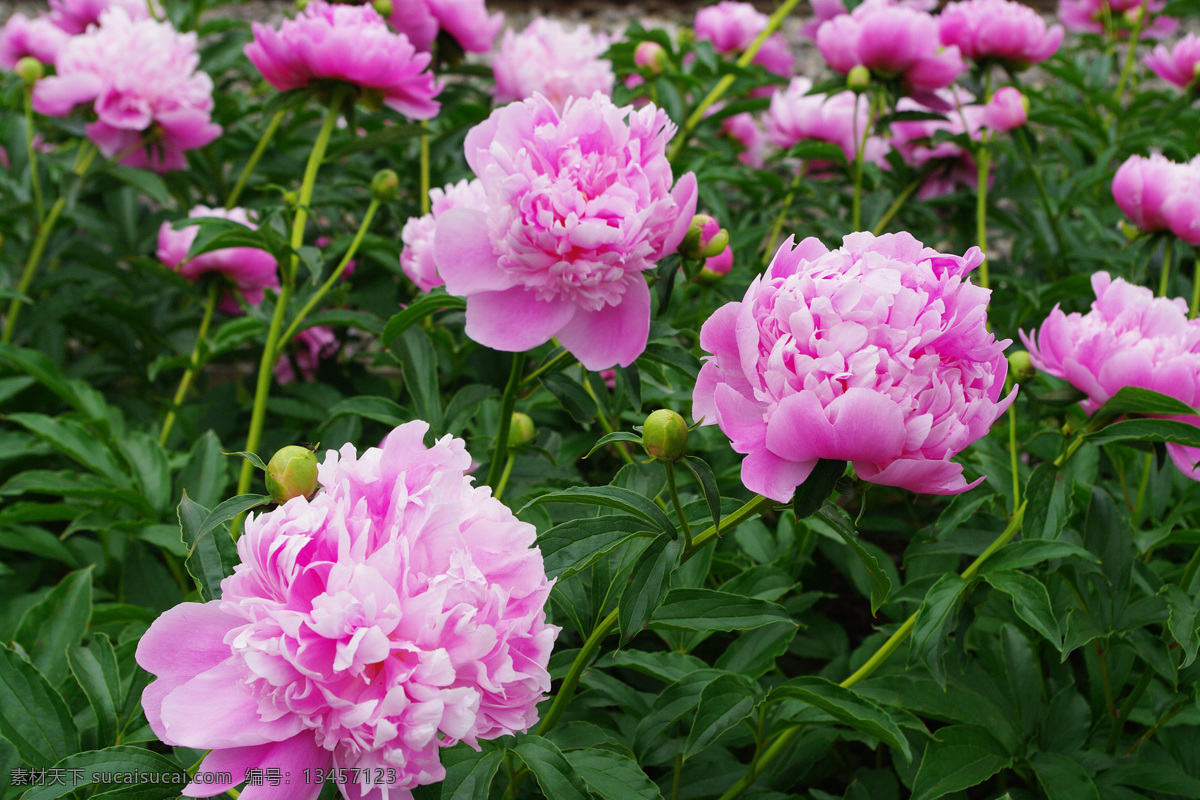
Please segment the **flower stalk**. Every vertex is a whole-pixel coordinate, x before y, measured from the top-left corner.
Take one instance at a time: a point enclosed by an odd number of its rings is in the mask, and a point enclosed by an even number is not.
[[[188,365],[182,377],[172,400],[171,407],[164,421],[159,438],[159,444],[165,446],[175,421],[178,409],[184,400],[200,364],[200,352],[213,316],[220,289],[220,283],[211,279],[200,325],[198,329]]]
[[[274,114],[263,133],[249,159],[239,176],[232,191],[227,199],[225,206],[226,210],[232,209],[236,205],[241,193],[245,187],[250,176],[275,134],[282,121],[285,111],[281,109]]]

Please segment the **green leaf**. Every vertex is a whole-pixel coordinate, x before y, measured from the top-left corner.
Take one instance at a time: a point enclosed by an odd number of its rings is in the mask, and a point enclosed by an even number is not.
[[[138,791],[137,800],[153,800],[179,797],[181,790],[190,782],[186,772],[170,759],[146,749],[129,746],[115,746],[105,749],[76,753],[56,763],[54,767],[65,771],[80,770],[69,774],[75,776],[61,784],[34,786],[22,796],[22,800],[54,800],[73,791],[78,780],[78,786],[113,787],[121,784],[98,783],[103,775],[130,774],[143,776],[133,788]]]
[[[1011,765],[1012,759],[1003,748],[985,729],[970,725],[953,725],[940,728],[934,735],[934,739],[927,746],[913,785],[912,800],[933,800],[949,793],[964,790],[980,783]]]
[[[797,487],[793,496],[792,504],[796,519],[801,520],[817,512],[826,502],[834,490],[837,480],[845,474],[846,460],[827,459],[821,458],[805,481]]]
[[[417,124],[410,123],[390,125],[362,136],[354,136],[345,144],[329,151],[323,161],[327,163],[339,160],[344,156],[361,152],[373,152],[409,138],[417,137],[429,132],[428,128]]]
[[[685,455],[678,461],[691,472],[701,486],[713,523],[715,535],[720,537],[721,499],[715,476],[710,466],[702,459],[698,457]]]
[[[477,753],[466,745],[461,745],[442,751],[441,758],[442,764],[446,771],[446,776],[439,786],[440,794],[433,794],[443,800],[487,800],[493,779],[503,759],[503,751],[497,750]]]
[[[173,204],[172,198],[163,179],[157,174],[149,170],[115,165],[109,165],[105,171],[125,183],[131,186],[152,199],[161,206],[169,206]]]
[[[298,327],[298,331],[306,330],[318,326],[325,326],[344,327],[363,331],[378,337],[383,332],[384,322],[377,316],[369,312],[349,309],[328,309],[308,315]]]
[[[1130,414],[1143,415],[1157,415],[1180,416],[1195,415],[1197,412],[1185,403],[1174,398],[1151,390],[1138,387],[1128,386],[1122,388],[1090,416],[1089,427],[1095,431],[1117,417]]]
[[[684,630],[704,632],[754,629],[790,618],[786,610],[778,604],[758,599],[707,589],[682,588],[671,590],[663,603],[650,619],[649,628],[661,630]]]
[[[186,260],[192,259],[199,255],[221,249],[236,247],[244,247],[271,252],[277,259],[286,254],[279,251],[278,242],[272,240],[270,228],[263,227],[252,229],[245,225],[230,219],[214,217],[186,218],[175,223],[174,227],[178,228],[196,225],[199,229],[186,255]]]
[[[682,540],[664,533],[657,536],[640,555],[631,572],[627,583],[622,592],[618,605],[619,628],[622,641],[627,641],[641,631],[667,595],[671,576],[679,566],[683,545]]]
[[[691,672],[668,686],[656,697],[649,713],[645,715],[637,725],[633,737],[636,752],[643,753],[651,747],[656,746],[667,729],[693,710],[699,702],[704,688],[720,676],[729,674],[717,670],[704,669]]]
[[[250,462],[252,466],[264,472],[267,470],[267,466],[257,454],[247,451],[238,451],[234,452],[222,452],[221,455],[228,456],[239,456]]]
[[[1188,423],[1173,420],[1155,419],[1132,419],[1117,422],[1084,436],[1085,440],[1097,445],[1119,442],[1162,442],[1179,444],[1191,447],[1200,447],[1200,429]]]
[[[933,678],[944,688],[946,684],[942,660],[948,634],[955,626],[958,607],[970,583],[952,572],[941,577],[928,591],[921,606],[918,610],[913,630],[908,663],[924,661],[928,667]]]
[[[156,512],[141,492],[125,488],[117,488],[107,479],[85,473],[70,471],[29,470],[15,475],[0,487],[0,495],[16,495],[29,493],[50,495],[65,498],[82,498],[123,503],[148,518],[154,518]]]
[[[635,538],[655,535],[645,530],[649,526],[639,518],[628,515],[609,515],[600,517],[569,520],[548,530],[538,537],[538,546],[542,553],[547,576],[565,578],[584,570],[598,559],[622,544]]]
[[[557,800],[589,800],[586,784],[573,768],[564,755],[553,743],[539,736],[530,735],[525,737],[510,751],[522,761],[534,775],[545,797]]]
[[[1063,637],[1052,607],[1048,593],[1044,585],[1034,577],[1017,571],[989,571],[982,576],[986,582],[1012,599],[1014,610],[1020,618],[1050,641],[1061,654],[1063,646]]]
[[[980,569],[980,574],[991,572],[1020,569],[1039,564],[1052,559],[1079,558],[1092,563],[1098,563],[1099,559],[1089,551],[1076,545],[1061,541],[1051,541],[1035,539],[1022,539],[1005,545],[985,562]]]
[[[1058,540],[1069,515],[1069,502],[1071,486],[1067,476],[1050,462],[1038,466],[1031,475],[1026,487],[1027,510],[1022,521],[1022,535],[1024,539]]]
[[[384,326],[380,339],[381,344],[387,347],[413,324],[434,312],[447,309],[456,310],[466,309],[466,298],[449,295],[440,290],[425,294],[412,302],[404,309],[392,316]]]
[[[392,351],[399,358],[408,393],[412,400],[418,418],[428,421],[434,431],[440,430],[442,418],[441,401],[438,373],[438,356],[429,335],[421,328],[411,328],[391,344]]]
[[[596,666],[603,668],[613,667],[631,669],[667,684],[672,683],[699,669],[706,669],[707,665],[697,657],[676,651],[662,651],[650,652],[626,648],[610,652],[596,661]]]
[[[79,749],[78,734],[71,715],[62,698],[38,670],[9,647],[0,645],[0,734],[16,748],[23,762],[35,768],[47,767]]]
[[[1175,584],[1166,584],[1158,593],[1165,599],[1169,608],[1168,629],[1172,638],[1180,645],[1185,655],[1181,668],[1189,667],[1197,656],[1197,652],[1200,647],[1200,611],[1195,600]]]
[[[30,375],[90,419],[106,419],[109,410],[101,395],[81,380],[66,378],[57,364],[40,352],[8,344],[0,343],[0,361],[19,371]]]
[[[613,442],[631,442],[642,446],[642,436],[625,431],[616,431],[607,434],[600,438],[584,456],[583,458],[587,459],[597,450]]]
[[[207,509],[191,501],[185,492],[177,509],[182,539],[190,554],[184,565],[195,580],[204,601],[220,598],[220,582],[231,573],[238,560],[235,545],[227,529],[219,528],[202,537],[200,532],[209,513]]]
[[[714,666],[721,669],[758,678],[773,669],[777,658],[787,652],[788,648],[798,631],[798,627],[790,621],[781,621],[745,632],[732,642],[717,659]]]
[[[815,515],[835,530],[850,547],[867,571],[871,586],[871,598],[872,614],[875,614],[891,593],[891,581],[875,557],[862,546],[849,518],[841,508],[831,503],[826,502]]]
[[[125,472],[111,452],[97,439],[95,433],[79,422],[65,417],[56,418],[34,413],[16,413],[7,415],[6,419],[21,425],[46,442],[52,447],[88,469],[120,486],[124,483]]]
[[[363,417],[394,427],[409,421],[409,416],[399,404],[387,398],[379,396],[359,396],[344,400],[336,404],[329,410],[326,424],[340,417],[349,415]]]
[[[592,793],[606,800],[654,800],[662,797],[658,788],[643,771],[635,760],[624,754],[606,749],[589,748],[573,750],[564,753],[567,760]]]
[[[12,640],[24,650],[33,664],[52,684],[57,685],[67,673],[67,649],[79,642],[86,630],[91,613],[92,573],[93,567],[89,565],[68,575],[42,600],[23,615]]]
[[[601,486],[597,487],[579,487],[546,493],[527,503],[521,511],[533,506],[550,503],[558,503],[584,505],[611,508],[639,517],[673,538],[677,536],[677,532],[670,520],[652,500],[634,491],[616,486]]]
[[[1100,794],[1089,774],[1076,760],[1060,753],[1038,752],[1030,759],[1030,763],[1046,795],[1047,800],[1100,800]]]
[[[598,413],[598,408],[596,402],[579,382],[561,372],[553,372],[542,376],[541,383],[559,402],[575,421],[584,424],[589,423],[595,419]]]
[[[759,689],[756,682],[742,675],[729,674],[720,676],[706,686],[701,693],[698,709],[685,745],[684,758],[689,758],[705,750],[725,733],[751,714],[757,703]]]
[[[138,485],[156,510],[160,518],[169,511],[172,491],[170,472],[165,451],[156,439],[139,430],[126,435],[120,442],[120,447]]]
[[[195,549],[203,538],[222,527],[228,521],[253,508],[273,502],[271,498],[265,495],[246,494],[233,497],[221,503],[206,516],[195,537],[196,541],[189,547],[189,555],[195,552]]]
[[[115,742],[118,729],[117,711],[122,699],[120,675],[116,658],[111,642],[103,633],[93,634],[87,645],[76,643],[67,649],[67,660],[72,673],[87,697],[97,720],[97,742],[106,745]]]
[[[912,756],[908,741],[886,709],[877,702],[823,678],[812,676],[792,679],[772,690],[770,700],[787,699],[803,701],[827,713],[838,721],[856,730],[879,740],[901,753],[907,762],[911,761]]]

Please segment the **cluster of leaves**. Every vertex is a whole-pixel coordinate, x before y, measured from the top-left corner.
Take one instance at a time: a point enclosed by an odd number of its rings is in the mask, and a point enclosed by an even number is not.
[[[849,229],[848,178],[790,182],[795,158],[845,162],[832,146],[803,144],[754,170],[738,162],[739,145],[719,133],[723,118],[768,106],[749,91],[781,80],[717,56],[710,47],[635,27],[609,52],[620,75],[632,73],[635,44],[652,39],[668,50],[668,71],[617,97],[652,96],[681,126],[717,80],[732,76],[727,105],[700,123],[673,167],[698,173],[702,206],[730,231],[736,268],[718,284],[691,282],[696,271],[673,256],[655,273],[657,307],[646,354],[605,383],[546,345],[529,354],[539,371],[517,399],[538,433],[516,451],[503,499],[537,528],[548,575],[557,579],[549,612],[562,631],[550,666],[555,688],[529,734],[443,752],[446,781],[416,791],[421,800],[532,796],[616,800],[712,798],[1105,798],[1200,797],[1197,564],[1200,492],[1163,458],[1164,441],[1200,446],[1196,428],[1146,416],[1192,412],[1153,393],[1126,390],[1088,420],[1070,390],[1043,375],[1023,385],[1013,418],[962,456],[984,485],[951,501],[854,483],[839,463],[824,464],[790,508],[746,507],[738,457],[715,427],[692,430],[675,510],[662,463],[643,462],[634,428],[656,407],[688,412],[701,354],[697,330],[717,306],[739,297],[768,257],[766,238],[782,210],[785,232],[834,242]],[[224,136],[167,176],[98,163],[82,182],[70,175],[78,121],[35,120],[53,151],[38,158],[42,186],[68,197],[14,343],[0,350],[0,797],[171,798],[202,753],[158,744],[138,704],[149,676],[133,662],[138,639],[159,613],[181,602],[213,599],[236,560],[230,521],[267,500],[258,494],[229,497],[249,421],[253,379],[275,300],[217,319],[200,346],[203,369],[166,443],[158,435],[200,326],[203,293],[152,258],[159,228],[197,204],[220,205],[272,115],[286,115],[244,198],[260,214],[258,232],[218,221],[206,224],[193,250],[255,245],[287,258],[287,193],[296,187],[323,112],[310,92],[275,94],[240,55],[249,30],[195,0],[167,6],[180,28],[198,30]],[[487,475],[510,361],[464,337],[461,299],[416,290],[398,269],[400,227],[420,210],[420,137],[427,134],[434,187],[466,177],[462,137],[491,110],[484,68],[447,66],[442,115],[422,129],[389,114],[358,112],[335,134],[312,201],[316,229],[297,254],[306,270],[292,303],[300,309],[350,245],[377,169],[396,168],[402,185],[357,249],[358,269],[305,324],[334,325],[343,341],[339,357],[321,362],[316,380],[273,389],[260,456],[291,443],[374,445],[392,426],[420,417],[435,435],[462,435]],[[1200,118],[1186,96],[1148,82],[1113,100],[1123,49],[1095,39],[1074,40],[1022,86],[1032,102],[1028,129],[994,140],[996,175],[989,208],[994,331],[1005,337],[1038,324],[1053,305],[1083,309],[1095,269],[1147,283],[1155,256],[1151,244],[1126,242],[1108,186],[1124,157],[1156,148],[1179,160],[1195,155]],[[0,174],[0,262],[22,264],[37,231],[23,114],[0,115],[0,136],[13,168]],[[928,202],[907,201],[890,223],[947,252],[973,246],[975,196],[962,191]],[[890,171],[867,170],[863,219],[869,228],[919,174],[897,160]],[[19,111],[24,88],[10,75],[0,85],[0,107]],[[1187,294],[1193,255],[1177,256],[1171,294]],[[132,786],[90,784],[93,773],[157,775]],[[1005,532],[1020,535],[965,569]],[[4,275],[0,301],[14,297],[15,275]],[[54,785],[45,770],[72,777]]]

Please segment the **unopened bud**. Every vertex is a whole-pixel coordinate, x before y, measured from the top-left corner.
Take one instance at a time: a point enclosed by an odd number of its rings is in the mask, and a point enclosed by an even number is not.
[[[1023,379],[1032,377],[1036,371],[1032,363],[1030,353],[1024,350],[1016,350],[1008,356],[1008,361],[1011,372],[1014,377]]]
[[[295,208],[299,202],[299,193],[295,190],[289,190],[283,194],[283,202],[290,208]]]
[[[1124,16],[1130,26],[1138,26],[1142,21],[1145,14],[1144,4],[1140,4],[1125,11]]]
[[[304,11],[308,4],[310,0],[296,0],[295,4],[297,11]]]
[[[634,54],[634,64],[642,71],[651,75],[658,75],[665,70],[667,63],[667,53],[661,45],[653,41],[643,41],[636,48]]]
[[[508,447],[516,448],[533,440],[536,432],[532,419],[526,414],[519,412],[513,412],[508,437]]]
[[[44,66],[39,60],[31,56],[25,56],[18,60],[14,68],[14,72],[27,84],[34,84],[43,77],[45,73]]]
[[[268,492],[277,503],[284,503],[295,497],[309,497],[315,492],[318,482],[316,457],[312,451],[304,447],[293,445],[282,448],[274,454],[267,466],[265,482]]]
[[[706,284],[716,283],[731,271],[733,264],[733,255],[731,247],[727,247],[722,253],[707,259],[698,277],[699,282]]]
[[[389,202],[395,199],[398,193],[399,179],[397,173],[390,169],[384,169],[376,173],[371,182],[370,188],[373,199],[383,202]]]
[[[644,424],[642,434],[643,444],[647,453],[657,459],[665,461],[675,461],[685,453],[689,431],[685,421],[676,411],[661,409],[650,413]]]
[[[679,249],[683,255],[690,258],[705,259],[719,255],[728,248],[729,239],[728,232],[719,225],[716,220],[706,214],[697,214],[693,219]]]
[[[375,10],[379,13],[381,17],[388,18],[391,16],[394,10],[394,6],[392,0],[375,0],[372,4]]]
[[[1142,232],[1141,230],[1127,220],[1122,220],[1120,223],[1120,230],[1127,240],[1131,241],[1137,238]]]
[[[854,91],[860,91],[865,89],[870,85],[871,77],[870,70],[864,65],[859,64],[853,67],[849,72],[847,76],[847,83],[849,88]]]

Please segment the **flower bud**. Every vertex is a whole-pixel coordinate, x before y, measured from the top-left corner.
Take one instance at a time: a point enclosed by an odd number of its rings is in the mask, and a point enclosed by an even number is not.
[[[1013,376],[1017,378],[1029,378],[1033,376],[1036,371],[1032,363],[1030,353],[1025,350],[1016,350],[1008,356],[1009,367]]]
[[[309,0],[296,0],[295,5],[298,12],[302,12],[307,7]]]
[[[667,63],[667,54],[664,48],[655,41],[642,41],[636,48],[634,54],[634,63],[642,71],[651,75],[661,74],[665,70]]]
[[[1122,220],[1120,223],[1120,229],[1122,233],[1129,242],[1137,238],[1142,232],[1141,230],[1127,220]]]
[[[865,66],[860,64],[851,68],[847,76],[847,84],[850,89],[857,92],[864,90],[869,86],[871,77],[869,69]]]
[[[995,130],[1008,131],[1024,125],[1028,118],[1028,100],[1020,91],[1013,87],[1002,87],[993,96],[989,102],[985,105],[983,114],[985,125]]]
[[[650,414],[644,424],[642,434],[644,448],[648,454],[659,460],[666,461],[674,461],[684,454],[689,432],[685,421],[676,411],[661,409]]]
[[[277,503],[284,503],[295,497],[310,497],[316,490],[318,481],[316,456],[312,451],[304,447],[293,445],[282,448],[274,454],[267,466],[265,482],[269,494]]]
[[[519,412],[513,412],[508,435],[508,447],[517,448],[533,440],[536,432],[532,419],[526,414]]]
[[[391,16],[394,10],[394,5],[392,0],[375,0],[372,4],[381,17],[387,18]]]
[[[296,190],[289,190],[283,194],[283,201],[288,207],[293,209],[299,204],[299,192]]]
[[[371,182],[370,187],[372,198],[385,203],[394,200],[398,193],[399,178],[396,172],[390,169],[384,169],[376,173]]]
[[[699,281],[704,284],[714,284],[729,273],[733,265],[733,255],[731,247],[727,247],[722,253],[707,259],[698,277]]]
[[[719,255],[728,248],[729,240],[728,232],[719,226],[716,220],[706,214],[697,214],[693,219],[679,249],[683,255],[690,258],[705,259]]]
[[[43,63],[31,56],[25,56],[18,60],[14,68],[14,72],[27,84],[34,84],[45,75]]]
[[[1143,19],[1145,14],[1144,4],[1140,4],[1125,11],[1124,15],[1128,23],[1131,27],[1139,25]]]

